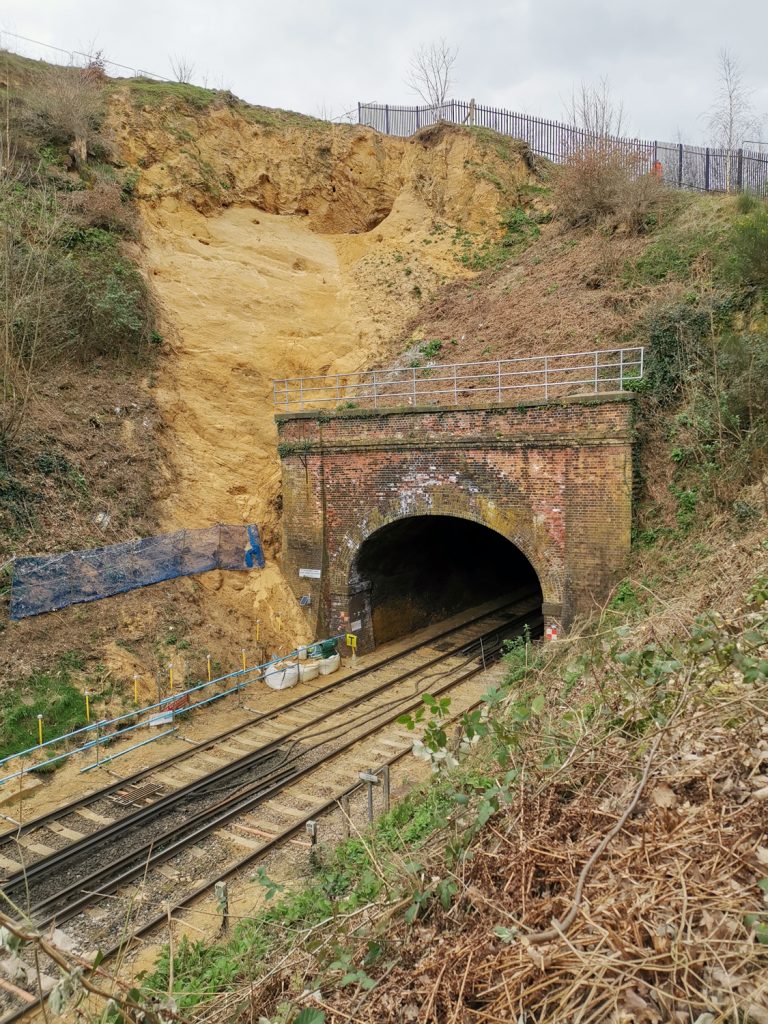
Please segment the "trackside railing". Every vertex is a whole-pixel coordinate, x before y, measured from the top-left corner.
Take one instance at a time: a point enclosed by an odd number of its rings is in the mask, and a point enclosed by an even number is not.
[[[271,667],[296,658],[322,641],[316,641],[269,661],[234,671],[175,693],[153,704],[141,707],[112,718],[100,720],[6,756],[0,759],[0,769],[17,759],[21,760],[43,754],[44,760],[27,764],[0,778],[0,786],[19,777],[60,763],[73,756],[95,748],[98,761],[80,770],[87,771],[176,731],[173,724],[180,716],[213,703],[229,695],[240,692],[247,686],[263,679],[267,671]],[[99,751],[115,740],[123,739],[134,730],[168,723],[172,727],[111,756],[99,757]],[[208,691],[223,683],[224,687],[211,695]],[[67,749],[56,749],[73,741],[76,745]],[[327,639],[342,640],[345,634],[340,634]]]
[[[278,412],[292,412],[332,406],[337,409],[459,404],[476,401],[491,404],[501,404],[521,398],[546,401],[574,394],[605,394],[624,391],[644,375],[644,347],[618,349],[513,358],[502,360],[429,365],[273,380],[273,403]]]

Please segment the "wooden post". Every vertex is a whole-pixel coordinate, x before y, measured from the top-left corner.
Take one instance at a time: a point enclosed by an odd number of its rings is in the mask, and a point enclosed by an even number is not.
[[[221,931],[227,932],[229,925],[229,912],[228,887],[226,881],[217,881],[214,887],[214,894],[217,904],[218,909],[222,916],[221,927]]]
[[[349,795],[345,793],[341,798],[341,808],[343,819],[342,826],[345,840],[350,838],[350,814]]]

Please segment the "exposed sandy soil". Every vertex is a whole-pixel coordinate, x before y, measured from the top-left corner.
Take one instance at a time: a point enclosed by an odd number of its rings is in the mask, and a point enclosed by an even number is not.
[[[266,545],[267,569],[250,574],[218,573],[178,580],[5,627],[11,656],[0,670],[14,680],[74,649],[83,653],[89,666],[81,681],[93,691],[129,692],[134,673],[150,695],[172,656],[177,684],[202,675],[207,651],[226,669],[236,667],[241,647],[253,648],[255,618],[269,653],[291,648],[305,636],[304,619],[279,571],[279,469],[271,403],[271,378],[375,364],[395,354],[408,320],[445,282],[467,275],[447,239],[453,224],[481,239],[495,236],[501,211],[516,203],[532,176],[524,146],[459,128],[432,129],[411,140],[387,139],[367,129],[297,120],[277,126],[226,105],[201,109],[173,100],[143,107],[119,90],[113,102],[113,131],[122,162],[138,171],[135,189],[145,226],[141,258],[164,306],[166,343],[153,368],[126,367],[126,384],[91,365],[52,385],[51,413],[36,420],[51,435],[44,452],[64,453],[89,496],[58,509],[54,500],[40,518],[41,529],[13,547],[17,554],[88,547],[177,528],[256,521]],[[110,515],[107,529],[95,521],[101,511]]]
[[[288,650],[307,637],[305,619],[276,564],[280,540],[280,474],[272,405],[272,378],[345,371],[374,364],[392,354],[410,314],[445,281],[466,275],[444,230],[434,230],[450,216],[475,225],[481,208],[495,230],[502,197],[497,187],[471,170],[484,155],[464,132],[439,133],[416,145],[355,130],[326,137],[326,147],[293,130],[281,137],[257,131],[251,149],[245,152],[227,113],[214,118],[222,139],[239,147],[216,172],[228,174],[241,203],[212,209],[186,179],[182,158],[151,165],[148,178],[164,197],[143,203],[148,269],[164,308],[173,351],[164,362],[156,396],[164,426],[164,448],[171,481],[160,499],[161,527],[171,529],[248,521],[259,524],[269,564],[262,573],[209,574],[198,581],[204,620],[247,637],[258,618],[271,651]],[[508,164],[509,183],[527,181],[529,172],[520,156]],[[221,151],[201,135],[206,160],[221,160]],[[338,161],[328,168],[323,153],[336,145]]]

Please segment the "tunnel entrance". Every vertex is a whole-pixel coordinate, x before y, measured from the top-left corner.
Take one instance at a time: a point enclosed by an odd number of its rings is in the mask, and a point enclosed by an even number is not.
[[[374,532],[362,545],[353,566],[353,584],[369,593],[374,643],[379,644],[402,636],[467,609],[505,596],[526,592],[541,596],[539,579],[531,564],[518,548],[494,530],[469,520],[445,515],[405,517]]]

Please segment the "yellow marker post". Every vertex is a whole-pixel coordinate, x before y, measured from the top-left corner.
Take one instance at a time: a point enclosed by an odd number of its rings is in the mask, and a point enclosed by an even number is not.
[[[352,651],[356,651],[357,643],[357,636],[352,633],[346,633],[346,646],[351,647]]]
[[[209,653],[207,656],[207,677],[209,684],[212,680],[211,656]]]
[[[86,720],[89,724],[91,719],[90,712],[90,703],[89,692],[86,690],[84,694],[85,700],[85,706]]]
[[[242,662],[242,668],[243,672],[245,672],[247,667],[246,662],[246,652],[244,648],[241,652]]]
[[[37,715],[38,729],[38,741],[39,745],[43,745],[43,717],[42,713]]]
[[[134,704],[138,705],[138,675],[134,675],[133,680],[133,690]]]
[[[173,691],[173,663],[169,662],[168,666],[169,672],[169,685],[170,693],[174,692]]]
[[[261,620],[256,620],[256,641],[257,645],[260,641],[261,625]]]

